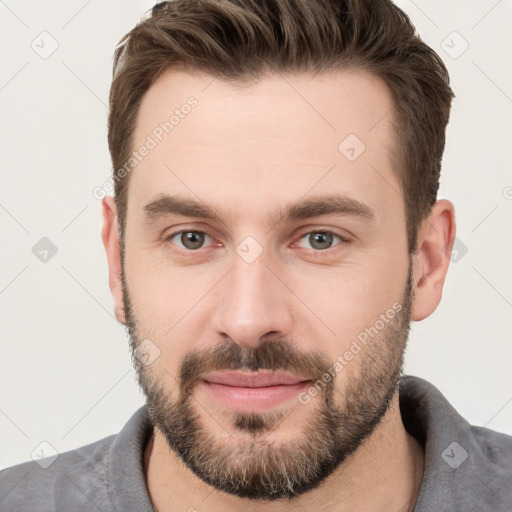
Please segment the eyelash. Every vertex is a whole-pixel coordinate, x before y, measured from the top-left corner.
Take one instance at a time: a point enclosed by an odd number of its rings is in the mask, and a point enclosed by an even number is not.
[[[333,251],[340,250],[339,247],[351,241],[347,238],[334,231],[326,229],[315,229],[302,233],[297,240],[301,240],[308,235],[315,233],[320,233],[333,236],[338,238],[341,242],[327,249],[320,250],[318,249],[305,249],[308,253],[319,256],[327,253],[332,254]],[[206,231],[199,229],[182,229],[169,234],[165,239],[166,242],[170,242],[177,235],[188,232],[203,234],[209,237],[213,240],[215,238]],[[178,249],[187,253],[199,252],[203,247],[194,250],[188,249],[184,249],[178,246]]]

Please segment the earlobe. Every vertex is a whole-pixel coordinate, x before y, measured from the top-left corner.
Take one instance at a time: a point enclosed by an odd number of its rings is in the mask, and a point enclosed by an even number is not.
[[[422,224],[418,234],[418,248],[413,257],[413,280],[415,284],[415,293],[411,313],[411,320],[420,321],[432,314],[440,303],[442,296],[442,290],[450,262],[450,258],[455,236],[455,214],[453,204],[447,200],[440,200],[435,203],[429,216]]]
[[[115,315],[117,319],[122,325],[126,325],[126,321],[124,307],[116,307],[115,310]]]
[[[119,237],[117,217],[117,207],[114,198],[107,196],[102,199],[102,215],[103,219],[102,234],[102,239],[105,249],[108,263],[109,273],[109,286],[114,300],[116,317],[121,324],[126,325],[122,290],[121,273],[121,259]]]

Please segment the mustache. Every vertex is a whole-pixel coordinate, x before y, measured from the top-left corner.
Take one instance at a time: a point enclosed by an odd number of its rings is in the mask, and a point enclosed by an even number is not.
[[[204,349],[196,348],[187,353],[181,362],[178,374],[182,399],[186,398],[192,391],[195,384],[201,377],[210,372],[228,370],[245,370],[256,371],[260,370],[279,371],[287,371],[306,380],[316,380],[321,379],[331,365],[325,354],[318,352],[301,352],[290,343],[280,340],[272,341],[268,340],[255,347],[243,347],[234,342],[230,342]]]

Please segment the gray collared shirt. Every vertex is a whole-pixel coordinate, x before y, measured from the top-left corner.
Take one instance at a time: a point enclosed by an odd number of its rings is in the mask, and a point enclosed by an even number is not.
[[[425,451],[425,470],[414,512],[512,512],[512,437],[489,429],[472,426],[458,414],[436,387],[421,378],[404,375],[400,382],[400,407],[404,425],[408,432],[420,441]],[[146,486],[143,465],[144,449],[152,433],[152,427],[145,405],[135,412],[119,434],[110,436],[88,445],[61,454],[44,470],[44,459],[17,464],[0,472],[0,511],[5,512],[75,512],[132,512],[153,511]]]

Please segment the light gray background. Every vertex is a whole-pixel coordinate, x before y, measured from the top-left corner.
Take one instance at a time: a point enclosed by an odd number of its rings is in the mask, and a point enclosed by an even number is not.
[[[1,163],[0,204],[1,261],[0,270],[1,351],[0,360],[0,469],[31,458],[32,453],[52,454],[45,441],[60,453],[118,432],[144,400],[135,382],[125,330],[114,318],[105,256],[100,236],[100,203],[91,193],[109,177],[111,167],[106,138],[107,103],[113,50],[119,40],[155,2],[81,0],[48,2],[0,0],[0,40],[2,59],[0,70],[0,152]],[[462,2],[439,0],[401,0],[397,3],[409,14],[424,39],[439,53],[449,68],[456,98],[449,127],[440,196],[454,201],[458,222],[459,250],[448,273],[443,299],[437,311],[423,322],[413,324],[406,359],[406,372],[432,381],[469,422],[512,434],[512,280],[511,263],[512,176],[510,172],[512,137],[512,25],[512,1],[487,0]],[[31,251],[41,237],[48,237],[59,251],[44,264]],[[59,44],[55,52],[43,60],[31,45],[41,53],[50,51],[53,39]]]

